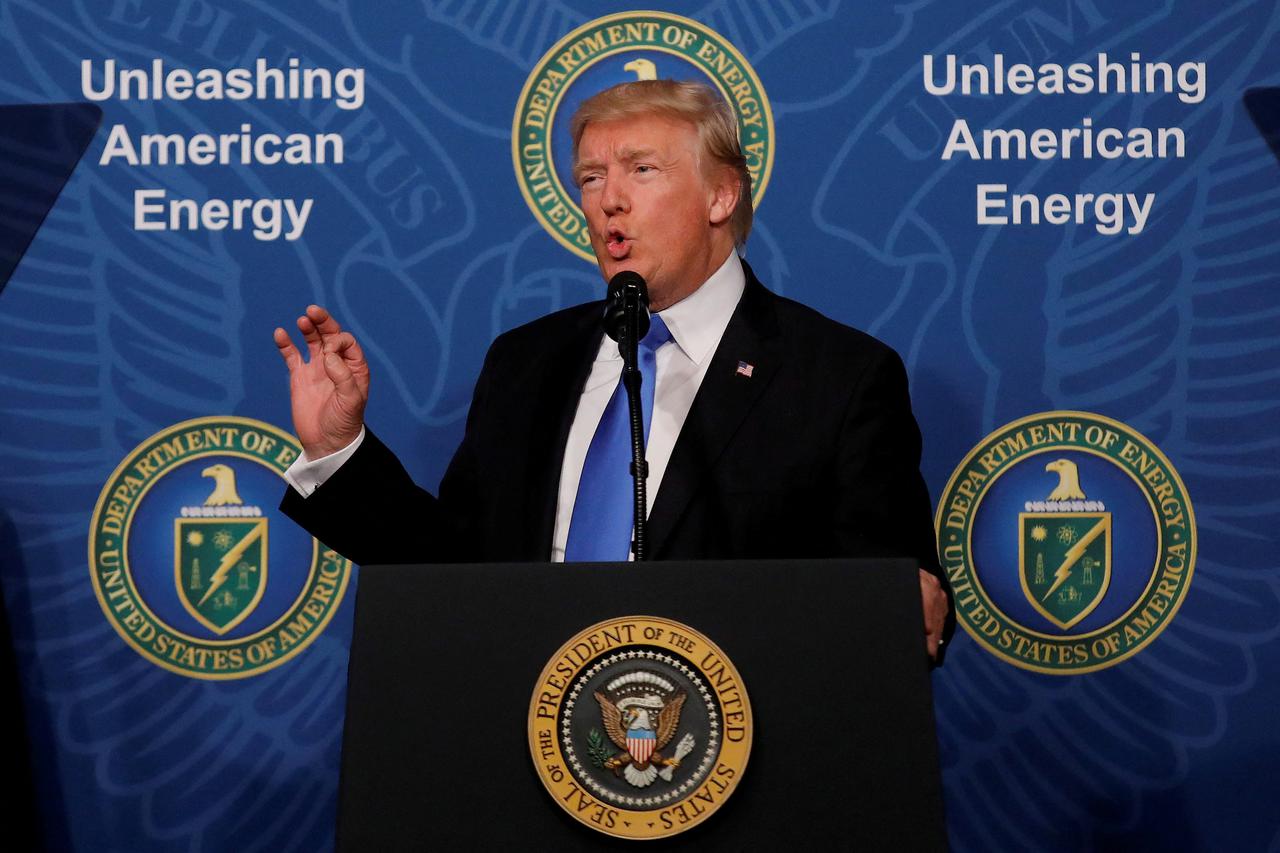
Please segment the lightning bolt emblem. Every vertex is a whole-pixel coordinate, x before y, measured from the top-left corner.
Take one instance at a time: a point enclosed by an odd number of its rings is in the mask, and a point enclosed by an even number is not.
[[[254,543],[260,539],[265,528],[265,525],[255,525],[250,533],[241,540],[223,556],[217,568],[210,578],[210,585],[196,606],[201,607],[225,582],[233,566]]]
[[[1045,602],[1070,576],[1072,567],[1082,557],[1089,546],[1101,535],[1110,529],[1110,518],[1108,514],[1066,552],[1063,562],[1056,570],[1054,574],[1054,583],[1040,601]]]

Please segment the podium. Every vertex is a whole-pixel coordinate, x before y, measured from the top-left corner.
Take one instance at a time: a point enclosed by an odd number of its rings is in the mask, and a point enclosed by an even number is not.
[[[338,850],[515,849],[594,850],[635,844],[597,832],[576,820],[552,797],[535,768],[529,744],[531,701],[543,670],[566,642],[597,622],[632,615],[658,617],[690,626],[719,647],[735,666],[752,706],[752,741],[749,759],[732,792],[714,814],[685,832],[647,843],[665,849],[732,850],[786,848],[925,851],[946,849],[941,787],[917,570],[910,560],[792,560],[569,564],[371,566],[360,569],[344,731],[337,837]]]

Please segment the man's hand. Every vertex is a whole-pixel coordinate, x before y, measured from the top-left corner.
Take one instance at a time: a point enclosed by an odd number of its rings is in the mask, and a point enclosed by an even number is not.
[[[296,320],[309,352],[306,361],[284,328],[275,328],[274,340],[289,370],[291,405],[295,431],[308,458],[314,460],[342,449],[356,439],[362,427],[364,410],[368,398],[369,369],[361,348],[350,333],[343,331],[339,323],[321,306],[312,305]]]
[[[937,577],[923,569],[919,569],[927,652],[930,658],[936,660],[949,608],[948,600]]]

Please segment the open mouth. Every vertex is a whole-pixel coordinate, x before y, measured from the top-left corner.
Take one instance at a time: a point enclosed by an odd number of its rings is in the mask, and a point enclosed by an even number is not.
[[[611,257],[615,259],[622,259],[629,253],[631,245],[631,241],[624,232],[616,228],[610,228],[607,233],[605,239],[605,243],[606,249]]]

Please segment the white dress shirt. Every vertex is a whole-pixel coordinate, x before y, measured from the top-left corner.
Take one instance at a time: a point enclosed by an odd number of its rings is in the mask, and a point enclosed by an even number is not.
[[[736,251],[731,253],[713,275],[691,295],[659,312],[673,338],[657,350],[654,406],[646,451],[649,473],[647,488],[650,508],[657,496],[676,441],[716,349],[745,288],[745,275]],[[622,373],[622,361],[617,342],[604,336],[583,389],[567,440],[560,477],[551,561],[562,562],[582,470],[591,441]],[[306,498],[346,462],[364,439],[364,429],[348,447],[312,462],[304,453],[284,473],[285,481]]]

